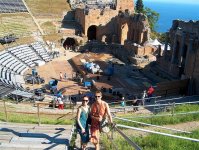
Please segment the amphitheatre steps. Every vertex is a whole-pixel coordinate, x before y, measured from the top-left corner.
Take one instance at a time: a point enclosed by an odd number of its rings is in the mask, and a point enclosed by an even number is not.
[[[80,140],[80,136],[78,133],[77,136],[75,143],[75,146],[77,150],[81,148],[81,144],[79,143],[81,143]],[[88,142],[87,146],[87,150],[95,150],[95,146],[90,142]]]
[[[72,125],[44,125],[40,126],[29,124],[22,124],[6,123],[0,122],[0,150],[5,150],[9,149],[21,150],[26,149],[30,150],[36,149],[34,150],[48,149],[52,149],[63,150],[67,149],[67,146],[69,146],[70,137],[71,133]]]
[[[59,146],[51,144],[46,144],[41,146],[41,145],[24,144],[19,143],[21,144],[19,144],[13,143],[15,144],[8,143],[4,144],[4,143],[0,145],[0,150],[37,150],[46,149],[50,149],[52,148],[54,150],[65,150],[66,148],[64,145],[60,146],[59,144]],[[1,148],[2,147],[4,148]]]

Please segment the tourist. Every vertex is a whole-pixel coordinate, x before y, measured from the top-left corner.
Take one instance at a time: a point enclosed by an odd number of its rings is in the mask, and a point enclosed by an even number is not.
[[[112,125],[112,117],[110,113],[109,105],[104,101],[100,98],[102,98],[102,93],[100,91],[96,91],[95,94],[95,102],[92,104],[91,109],[91,137],[90,141],[95,145],[96,150],[98,150],[100,149],[99,146],[100,128],[100,123],[107,115],[109,120],[109,121]]]
[[[138,111],[139,101],[135,95],[135,98],[132,102],[132,103],[134,107],[133,108],[133,112],[134,112]]]
[[[60,73],[59,77],[60,75],[60,79],[62,82],[63,76],[62,72],[61,71]]]
[[[58,101],[56,96],[54,96],[53,99],[53,108],[57,107],[56,106],[56,104]]]
[[[125,99],[126,98],[122,97],[121,104],[122,107],[125,107],[126,106]]]
[[[147,102],[150,102],[150,98],[152,97],[155,90],[154,89],[151,85],[147,92],[148,97]]]
[[[64,108],[64,104],[61,98],[62,97],[58,97],[57,99],[58,103],[58,109],[59,109],[63,110]]]
[[[81,146],[82,150],[85,150],[88,142],[89,142],[89,128],[87,120],[88,119],[89,111],[89,105],[88,107],[89,98],[86,96],[84,96],[82,102],[81,107],[80,105],[77,111],[77,130],[80,135],[81,139]]]
[[[147,95],[146,90],[144,90],[142,96],[142,103],[143,107],[145,103],[145,99]]]
[[[64,79],[67,80],[67,75],[68,74],[64,73]]]

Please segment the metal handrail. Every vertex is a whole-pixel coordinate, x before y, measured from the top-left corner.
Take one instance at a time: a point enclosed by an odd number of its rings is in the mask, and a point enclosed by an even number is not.
[[[137,150],[141,150],[141,148],[134,142],[125,135],[121,130],[116,127],[117,126],[119,125],[117,125],[114,127],[117,132],[126,140],[129,144]]]
[[[143,125],[154,127],[160,128],[168,130],[180,132],[185,133],[191,133],[191,132],[179,130],[178,129],[174,129],[166,127],[155,125],[141,122],[130,120],[124,118],[114,117],[114,118],[125,121],[130,122],[137,123]]]
[[[177,100],[182,98],[186,98],[195,97],[199,96],[199,95],[192,95],[194,96],[190,96],[180,97],[174,98],[161,100],[155,101],[158,102],[163,102],[168,101]]]
[[[137,101],[142,100],[155,99],[163,97],[161,96],[157,96],[155,97],[145,98],[141,99],[127,100],[124,101],[126,102],[130,102],[135,100],[139,100]],[[120,101],[108,103],[109,105],[114,104],[120,104],[121,103],[121,99]]]
[[[132,106],[119,107],[115,107],[112,109],[121,109],[134,107],[133,108],[147,107],[161,106],[170,106],[173,104],[171,103],[169,104],[158,104],[148,105],[140,106],[136,106],[130,105]],[[194,101],[192,102],[187,102],[179,103],[175,103],[175,105],[189,104],[195,104],[199,103],[199,101]]]
[[[124,125],[120,124],[115,125],[119,127],[120,127],[134,130],[139,131],[150,133],[157,134],[170,137],[174,137],[175,138],[187,140],[195,142],[199,142],[199,139],[191,138],[182,136],[174,135],[166,133],[154,131],[149,130],[145,129],[138,128]]]
[[[171,116],[183,115],[192,114],[198,114],[199,112],[199,111],[195,111],[191,112],[184,112],[172,114],[167,114],[159,115],[155,115],[143,116],[129,117],[124,117],[127,118],[147,118],[158,117]]]
[[[179,99],[184,98],[196,97],[199,96],[199,95],[195,95],[191,96],[181,97],[176,98],[172,98],[161,100],[155,101],[157,102],[161,102],[175,100]],[[140,101],[144,100],[153,99],[162,98],[162,96],[158,96],[154,97],[146,98],[141,99],[135,99],[139,101],[140,100]],[[119,101],[109,103],[107,103],[111,105],[112,104],[120,104],[121,102],[121,100]],[[125,100],[125,102],[128,102],[133,101],[135,100]]]

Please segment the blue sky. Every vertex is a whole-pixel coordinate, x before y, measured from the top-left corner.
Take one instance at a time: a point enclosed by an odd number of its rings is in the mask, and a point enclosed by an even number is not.
[[[174,3],[182,3],[195,4],[199,4],[199,0],[144,0],[142,1],[153,2],[161,2]],[[136,1],[138,0],[134,0]]]

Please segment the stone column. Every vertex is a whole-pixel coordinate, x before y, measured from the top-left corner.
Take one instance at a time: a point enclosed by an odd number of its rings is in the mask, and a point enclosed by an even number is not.
[[[172,57],[171,62],[173,65],[175,63],[176,55],[177,41],[177,35],[175,35],[175,37],[173,46],[172,50],[173,49]]]
[[[194,61],[194,57],[193,56],[195,55],[193,49],[193,42],[194,40],[193,39],[189,39],[188,51],[185,63],[185,75],[189,77],[190,76],[192,76],[192,73],[194,68],[193,67]]]
[[[179,62],[178,61],[179,66],[181,66],[183,54],[184,52],[185,38],[185,33],[182,34],[182,39],[180,47],[180,59],[178,60]]]
[[[143,41],[143,32],[144,31],[140,32],[139,40],[139,44],[141,44]]]
[[[134,29],[134,43],[137,43],[138,39],[137,41],[137,31],[138,30]]]
[[[167,60],[167,53],[168,45],[168,41],[166,41],[164,49],[164,53],[163,54],[164,60]]]
[[[167,60],[167,56],[168,44],[168,39],[169,33],[167,31],[166,36],[166,40],[164,49],[163,56],[164,60]]]

